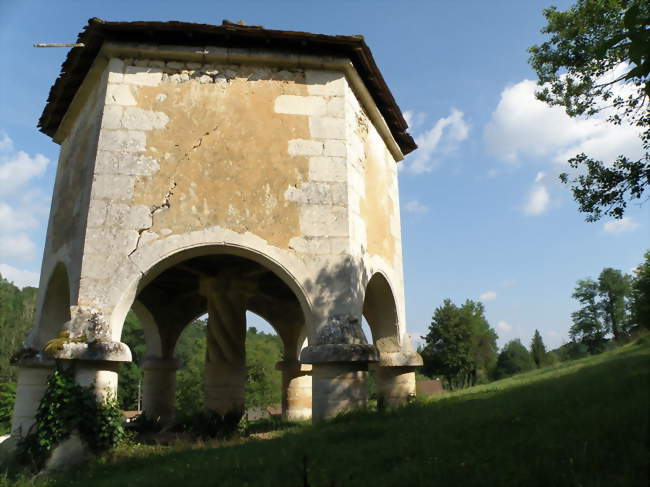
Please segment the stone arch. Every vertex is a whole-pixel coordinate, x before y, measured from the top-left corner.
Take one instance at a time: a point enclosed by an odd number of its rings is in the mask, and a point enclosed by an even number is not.
[[[292,291],[299,304],[304,318],[308,336],[313,336],[314,328],[309,295],[305,291],[301,282],[289,268],[301,266],[300,260],[272,254],[279,254],[271,247],[262,244],[254,247],[230,243],[205,242],[203,234],[192,236],[196,231],[183,237],[196,241],[189,245],[179,246],[170,251],[169,246],[156,242],[137,251],[117,270],[112,290],[119,289],[119,294],[111,296],[113,304],[110,315],[110,322],[113,339],[119,340],[125,317],[138,295],[149,283],[166,270],[184,261],[197,257],[213,255],[233,255],[255,262],[269,270]],[[304,274],[304,270],[298,269]]]
[[[61,331],[64,324],[71,319],[70,306],[70,283],[66,266],[62,263],[58,263],[50,275],[44,294],[43,303],[40,307],[39,313],[36,324],[37,331],[33,345],[37,349],[42,349],[49,340],[56,338]]]
[[[373,342],[381,354],[392,353],[400,352],[399,328],[399,317],[396,302],[392,288],[389,281],[383,273],[379,271],[373,274],[366,286],[362,313],[368,323],[372,336]]]

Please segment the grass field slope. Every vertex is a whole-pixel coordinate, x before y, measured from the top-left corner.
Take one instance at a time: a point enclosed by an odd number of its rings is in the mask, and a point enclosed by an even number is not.
[[[411,405],[389,413],[360,413],[343,416],[325,424],[296,426],[275,439],[238,441],[227,444],[188,448],[130,446],[109,459],[102,459],[79,471],[42,481],[47,485],[110,486],[323,486],[470,486],[474,485],[561,486],[625,486],[648,485],[648,433],[650,366],[650,340],[646,338],[604,354],[562,364]]]

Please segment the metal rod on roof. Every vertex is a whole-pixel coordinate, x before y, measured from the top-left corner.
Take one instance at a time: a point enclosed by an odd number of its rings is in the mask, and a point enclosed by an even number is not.
[[[37,43],[32,45],[34,46],[32,47],[38,48],[59,47],[85,47],[85,43]]]

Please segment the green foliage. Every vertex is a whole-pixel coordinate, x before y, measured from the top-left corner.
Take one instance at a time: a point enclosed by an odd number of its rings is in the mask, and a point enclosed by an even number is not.
[[[141,384],[143,373],[140,367],[145,355],[144,331],[137,317],[133,311],[129,311],[125,320],[121,338],[121,341],[128,345],[132,354],[132,362],[120,364],[119,372],[119,377],[118,400],[121,408],[125,410],[138,410],[138,400],[141,395]]]
[[[37,289],[30,287],[26,287],[21,290],[0,275],[0,382],[16,381],[16,369],[10,366],[12,354],[21,348],[25,333],[32,325],[35,306]]]
[[[546,358],[547,352],[541,336],[538,330],[536,328],[533,338],[531,342],[531,356],[537,368],[543,367],[546,363]]]
[[[77,432],[84,443],[93,453],[99,454],[116,446],[126,438],[121,411],[113,398],[109,398],[105,401],[98,401],[92,387],[83,387],[75,382],[73,368],[65,369],[58,367],[48,379],[46,390],[37,410],[35,425],[29,432],[25,432],[18,445],[17,457],[20,463],[38,469],[43,467],[51,452],[73,433]]]
[[[177,401],[177,417],[182,420],[193,417],[201,412],[203,408],[203,383],[206,348],[205,329],[207,323],[203,320],[197,320],[188,326],[180,338],[177,347],[177,355],[182,367],[177,371],[177,387],[176,391]]]
[[[599,276],[598,281],[598,289],[601,299],[601,304],[603,320],[608,331],[612,333],[616,341],[620,340],[625,336],[629,334],[630,322],[626,314],[626,302],[631,292],[630,277],[624,274],[619,270],[605,267]]]
[[[509,341],[498,356],[496,368],[496,374],[497,378],[504,378],[516,374],[528,371],[535,368],[535,364],[528,351],[521,343],[519,339]]]
[[[9,433],[11,425],[11,419],[13,411],[13,407],[15,402],[16,388],[16,383],[12,382],[4,382],[0,384],[0,434],[5,434]]]
[[[280,371],[276,370],[276,363],[282,359],[282,352],[283,346],[279,336],[260,332],[249,329],[246,336],[246,365],[247,369],[246,388],[246,408],[259,407],[281,403],[281,392],[282,376]]]
[[[629,335],[632,323],[626,312],[631,291],[630,277],[615,269],[605,268],[601,273],[597,282],[590,278],[579,280],[572,296],[581,303],[581,308],[572,314],[573,325],[570,330],[570,336],[572,340],[585,344],[591,354],[603,352],[607,343],[607,335],[611,333],[616,341],[621,342]]]
[[[650,330],[650,251],[647,251],[644,256],[645,261],[638,266],[636,270],[635,275],[632,281],[631,292],[631,322],[639,327],[643,327]]]
[[[484,315],[484,309],[482,304],[467,300],[462,307],[458,307],[448,299],[435,310],[429,331],[425,338],[426,345],[422,351],[424,361],[423,372],[431,377],[438,375],[444,376],[450,389],[469,386],[481,382],[487,381],[493,369],[496,359],[496,343],[497,335],[487,322]]]
[[[609,110],[609,121],[615,124],[628,123],[639,128],[645,154],[638,160],[620,154],[615,161],[599,161],[583,153],[569,160],[569,165],[575,169],[583,169],[584,173],[571,180],[573,194],[580,207],[580,211],[587,213],[587,221],[596,221],[604,215],[621,218],[629,200],[640,199],[650,186],[650,65],[650,4],[645,0],[578,0],[575,5],[565,11],[559,11],[554,6],[543,11],[548,24],[541,31],[551,37],[548,41],[530,48],[530,63],[536,72],[542,89],[537,93],[539,99],[553,105],[563,106],[569,116],[592,115],[603,110]],[[559,177],[565,183],[569,183],[569,175],[565,173]]]

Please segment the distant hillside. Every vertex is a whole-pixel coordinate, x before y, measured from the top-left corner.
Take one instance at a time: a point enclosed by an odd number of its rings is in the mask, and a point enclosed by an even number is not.
[[[0,275],[0,382],[14,381],[16,377],[16,370],[9,365],[10,358],[21,346],[24,340],[26,331],[31,328],[34,315],[37,289],[32,287],[27,287],[20,289]]]
[[[315,426],[301,425],[289,430],[281,437],[263,441],[237,441],[221,446],[188,447],[132,446],[125,448],[114,457],[51,481],[55,485],[132,486],[193,485],[248,486],[461,486],[484,485],[599,486],[648,485],[648,426],[650,367],[650,342],[647,338],[606,353],[560,364],[414,404],[391,413],[357,413]]]

